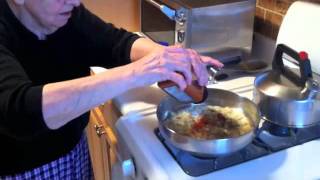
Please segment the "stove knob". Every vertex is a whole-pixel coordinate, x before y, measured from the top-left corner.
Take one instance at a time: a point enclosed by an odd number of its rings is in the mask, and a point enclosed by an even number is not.
[[[130,177],[134,178],[135,176],[135,165],[133,159],[128,159],[123,161],[122,160],[121,166],[122,170],[122,174],[126,177]]]

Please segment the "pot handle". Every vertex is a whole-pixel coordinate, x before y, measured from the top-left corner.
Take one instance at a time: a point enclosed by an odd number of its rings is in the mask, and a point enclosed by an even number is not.
[[[299,52],[299,53],[287,46],[283,44],[279,44],[276,49],[273,61],[272,66],[273,69],[278,71],[298,86],[303,87],[305,86],[306,81],[310,78],[312,78],[312,72],[309,58],[307,53],[303,51]],[[284,65],[283,60],[283,54],[287,54],[289,56],[298,63],[300,70],[300,76],[299,76],[293,72],[290,68],[286,68]]]

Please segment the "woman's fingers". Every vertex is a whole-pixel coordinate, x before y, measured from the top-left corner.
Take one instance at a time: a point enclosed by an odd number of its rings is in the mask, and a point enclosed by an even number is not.
[[[184,77],[180,74],[175,72],[170,72],[166,75],[168,75],[167,78],[167,80],[170,80],[177,84],[179,86],[180,90],[184,90],[187,86],[187,84]]]
[[[192,79],[192,74],[193,72],[198,81],[199,85],[204,86],[207,84],[209,76],[208,75],[207,69],[207,65],[212,65],[216,67],[223,67],[223,64],[217,60],[207,56],[200,56],[195,50],[189,49],[178,48],[174,46],[166,48],[166,53],[167,53],[173,58],[167,58],[170,62],[174,63],[174,66],[180,66],[183,68],[176,68],[185,75],[187,83],[190,84]],[[186,64],[189,66],[183,66],[183,64],[186,65]],[[189,80],[189,74],[191,73],[190,78]]]
[[[218,67],[220,68],[224,66],[223,63],[222,63],[219,61],[210,57],[206,56],[201,56],[201,58],[202,62],[208,65],[214,65],[212,66]]]
[[[183,75],[177,72],[172,71],[165,69],[159,69],[155,71],[156,76],[158,76],[160,77],[159,81],[165,81],[169,80],[175,83],[180,88],[178,89],[184,90],[187,86],[187,84]]]
[[[189,49],[188,50],[188,51],[191,57],[191,60],[192,68],[199,84],[199,85],[203,86],[207,84],[208,78],[207,70],[206,69],[206,65],[204,63],[203,64],[199,55],[195,50]]]
[[[194,74],[198,81],[199,85],[204,86],[207,84],[208,78],[208,74],[206,66],[211,65],[218,67],[222,67],[224,65],[217,60],[210,57],[205,56],[201,56],[194,50],[188,49],[184,49],[180,47],[176,46],[165,47],[162,51],[156,51],[148,56],[144,57],[136,66],[138,74],[140,74],[142,78],[141,81],[148,83],[152,83],[166,80],[170,80],[174,82],[178,85],[180,89],[184,89],[186,86],[191,84],[193,75]]]
[[[191,58],[185,55],[181,56],[165,53],[164,56],[165,59],[169,59],[168,60],[166,65],[168,69],[172,71],[181,73],[185,79],[185,80],[187,84],[191,84],[192,80],[192,76],[191,65],[187,62],[191,60],[184,60],[187,58]]]
[[[219,61],[208,56],[200,56],[195,50],[191,49],[187,49],[172,47],[167,47],[166,50],[166,52],[174,54],[182,55],[186,55],[192,57],[191,59],[196,59],[194,60],[199,61],[208,65],[212,65],[218,67],[223,67],[223,64]]]
[[[210,57],[206,56],[200,56],[202,63],[203,61],[204,66],[202,68],[202,72],[205,72],[205,75],[202,75],[200,79],[199,80],[199,84],[204,86],[205,85],[207,84],[209,77],[208,70],[207,72],[207,68],[208,64],[210,66],[214,66],[220,68],[222,68],[224,65],[219,61]]]

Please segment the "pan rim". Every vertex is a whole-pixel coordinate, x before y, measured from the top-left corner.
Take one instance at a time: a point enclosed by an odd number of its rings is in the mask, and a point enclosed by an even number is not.
[[[255,134],[255,132],[258,127],[262,117],[258,107],[254,102],[247,98],[239,95],[233,92],[226,90],[214,88],[210,88],[210,90],[208,89],[210,91],[221,91],[229,93],[234,95],[238,97],[241,101],[245,101],[249,103],[256,109],[257,109],[257,115],[256,113],[257,120],[255,121],[245,115],[250,121],[252,128],[251,130],[239,136],[233,137],[213,139],[205,139],[199,138],[199,139],[191,137],[192,136],[183,135],[168,127],[164,125],[164,122],[168,120],[169,119],[159,120],[161,119],[159,116],[160,112],[158,112],[162,103],[168,99],[172,99],[172,97],[168,96],[164,97],[158,105],[157,108],[157,118],[159,123],[162,126],[171,133],[175,135],[188,140],[188,141],[207,142],[213,142],[218,141],[216,142],[226,141],[232,139],[240,139],[247,135],[251,133]],[[196,105],[200,105],[205,103],[197,104],[191,103],[187,103],[185,104]]]

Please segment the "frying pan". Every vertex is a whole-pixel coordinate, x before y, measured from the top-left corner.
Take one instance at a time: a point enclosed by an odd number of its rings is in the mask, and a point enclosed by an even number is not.
[[[157,108],[157,116],[159,123],[159,129],[161,134],[165,139],[167,141],[177,148],[190,153],[196,156],[201,157],[216,157],[230,154],[240,150],[252,142],[252,141],[256,135],[256,130],[258,126],[260,119],[260,115],[259,111],[257,107],[253,102],[246,98],[240,96],[232,92],[226,90],[216,89],[208,89],[208,97],[203,103],[199,104],[188,103],[188,104],[178,102],[173,98],[168,96],[163,99],[159,104]],[[234,108],[240,108],[243,113],[249,120],[253,128],[247,133],[240,136],[236,137],[221,139],[212,139],[206,140],[198,139],[176,133],[173,129],[171,129],[166,125],[173,115],[180,111],[185,111],[190,112],[192,116],[196,116],[200,114],[204,109],[208,105],[225,107],[226,106]]]

